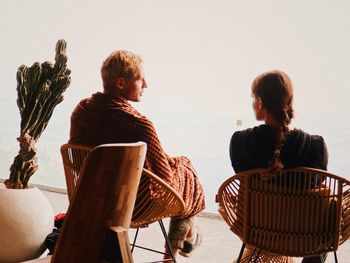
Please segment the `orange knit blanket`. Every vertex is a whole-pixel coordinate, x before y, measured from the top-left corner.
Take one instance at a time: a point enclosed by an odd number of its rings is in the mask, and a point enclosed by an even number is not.
[[[147,143],[147,152],[144,167],[148,169],[160,177],[172,186],[182,197],[185,203],[186,211],[183,217],[189,217],[196,214],[205,208],[204,193],[195,171],[189,159],[183,156],[179,157],[170,157],[164,152],[152,122],[146,117],[142,115],[123,98],[118,98],[102,93],[96,93],[90,98],[82,100],[73,111],[71,118],[70,143],[93,146],[105,143],[126,143],[130,142],[143,141]]]

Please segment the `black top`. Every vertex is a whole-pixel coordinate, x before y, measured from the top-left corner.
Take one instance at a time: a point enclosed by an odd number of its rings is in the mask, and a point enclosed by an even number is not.
[[[232,136],[230,143],[230,157],[232,165],[236,173],[255,168],[267,168],[274,151],[275,145],[275,139],[276,129],[267,125],[262,125],[236,132]],[[284,168],[292,168],[302,166],[327,170],[328,156],[327,148],[323,138],[317,135],[311,135],[299,129],[294,129],[288,135],[281,150],[281,160],[284,165]]]

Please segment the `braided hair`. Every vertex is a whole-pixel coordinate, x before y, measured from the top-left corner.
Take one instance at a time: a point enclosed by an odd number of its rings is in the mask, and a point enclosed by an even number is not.
[[[289,132],[289,125],[294,116],[293,103],[293,85],[291,80],[287,74],[278,70],[266,72],[260,75],[253,81],[252,90],[254,96],[260,98],[265,109],[272,117],[277,125],[277,130],[275,140],[275,146],[274,151],[269,163],[269,171],[274,173],[283,169],[283,164],[281,161],[280,156],[282,147]]]

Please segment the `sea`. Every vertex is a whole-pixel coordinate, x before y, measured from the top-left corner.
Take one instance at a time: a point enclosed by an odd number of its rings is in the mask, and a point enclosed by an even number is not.
[[[215,201],[215,196],[220,185],[228,178],[234,174],[229,157],[229,143],[233,132],[260,124],[251,117],[246,118],[217,114],[205,114],[201,113],[148,110],[147,115],[153,121],[163,147],[168,154],[172,156],[184,155],[191,159],[204,188],[206,201],[206,212],[217,212],[217,205]],[[57,188],[66,189],[63,167],[59,150],[61,145],[68,142],[70,115],[74,105],[66,103],[62,106],[58,106],[55,110],[49,124],[37,143],[37,155],[40,169],[32,176],[30,182]],[[302,129],[312,134],[319,134],[324,137],[329,151],[329,171],[350,180],[350,169],[348,148],[350,148],[350,125],[345,122],[335,120],[331,122],[323,120],[306,120],[293,123],[294,126]],[[19,125],[20,119],[17,107],[13,102],[0,99],[1,106],[6,112],[1,123],[0,130],[0,178],[5,179],[9,176],[9,169],[19,149],[18,143],[16,139],[19,135]]]

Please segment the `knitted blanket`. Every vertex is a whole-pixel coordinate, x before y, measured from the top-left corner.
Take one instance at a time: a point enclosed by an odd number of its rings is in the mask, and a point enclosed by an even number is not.
[[[195,171],[189,159],[183,156],[177,157],[171,157],[166,154],[162,147],[152,122],[146,117],[142,115],[123,98],[115,97],[101,93],[94,93],[91,98],[83,99],[74,110],[71,117],[70,143],[92,146],[107,143],[126,143],[142,141],[147,143],[147,152],[144,167],[157,175],[171,185],[182,197],[185,203],[186,211],[182,218],[189,217],[195,215],[205,208],[204,193]]]

